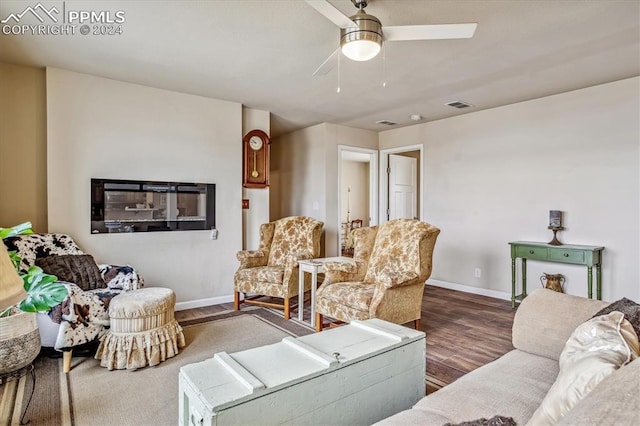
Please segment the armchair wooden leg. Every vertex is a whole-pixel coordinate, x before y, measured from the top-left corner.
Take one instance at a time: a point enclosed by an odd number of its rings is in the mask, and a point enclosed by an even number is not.
[[[420,331],[421,327],[421,319],[419,318],[415,320],[414,321],[414,326],[415,330],[416,330]]]
[[[323,329],[323,315],[319,313],[316,313],[316,332],[321,332]]]
[[[236,311],[240,310],[240,294],[238,291],[234,291],[234,310]]]
[[[72,352],[71,350],[67,351],[63,351],[63,370],[64,374],[69,372],[71,368]]]
[[[290,298],[286,297],[284,299],[284,318],[285,320],[289,320],[290,318]]]

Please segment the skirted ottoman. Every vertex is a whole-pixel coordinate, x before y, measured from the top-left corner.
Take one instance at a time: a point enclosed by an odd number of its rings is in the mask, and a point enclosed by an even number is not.
[[[110,328],[101,339],[95,358],[101,360],[100,365],[109,369],[134,369],[155,365],[178,354],[178,348],[185,346],[185,339],[181,327],[174,318],[175,294],[171,289],[156,287],[150,287],[119,294],[111,300],[109,308]]]

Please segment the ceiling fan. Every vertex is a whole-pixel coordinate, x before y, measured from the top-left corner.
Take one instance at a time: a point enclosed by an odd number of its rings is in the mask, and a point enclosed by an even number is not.
[[[326,0],[305,0],[310,6],[340,27],[340,47],[333,52],[312,75],[325,75],[335,66],[340,52],[352,60],[361,61],[366,61],[375,57],[381,49],[383,41],[433,40],[440,39],[459,39],[472,38],[478,23],[395,26],[383,26],[379,19],[372,15],[366,13],[364,9],[368,4],[367,0],[350,0],[358,10],[355,15],[348,17],[342,13]]]

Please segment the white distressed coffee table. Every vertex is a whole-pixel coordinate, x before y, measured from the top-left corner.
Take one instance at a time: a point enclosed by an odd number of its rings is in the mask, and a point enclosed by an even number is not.
[[[277,343],[230,354],[220,352],[210,359],[182,367],[179,376],[179,425],[238,425],[257,424],[261,425],[284,424],[309,425],[368,425],[411,407],[425,395],[425,333],[377,319],[354,321],[348,325],[298,338],[288,337]]]

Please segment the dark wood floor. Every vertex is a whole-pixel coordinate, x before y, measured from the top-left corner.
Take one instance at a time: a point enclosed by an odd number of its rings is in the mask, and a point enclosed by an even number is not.
[[[426,286],[423,298],[421,328],[427,334],[427,389],[428,393],[448,384],[465,374],[497,358],[513,349],[511,342],[511,329],[515,312],[511,307],[510,301],[498,299],[430,286]],[[176,312],[177,321],[187,321],[233,309],[233,305],[230,303]],[[305,312],[305,319],[309,318],[309,312]]]
[[[427,375],[435,387],[448,384],[467,373],[498,358],[513,349],[511,342],[511,329],[515,312],[511,307],[510,301],[440,288],[427,285],[423,298],[421,328],[427,335]]]

